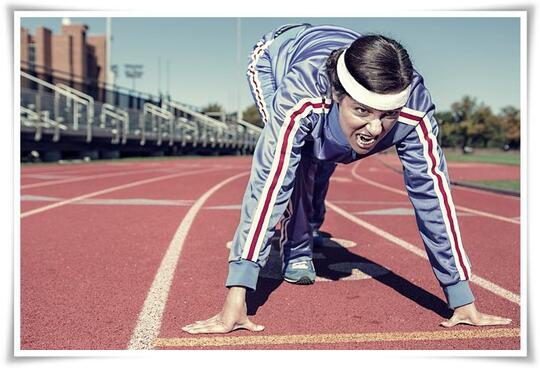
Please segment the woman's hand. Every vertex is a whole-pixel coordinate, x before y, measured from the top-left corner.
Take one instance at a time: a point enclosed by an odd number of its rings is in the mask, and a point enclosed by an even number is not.
[[[506,325],[511,323],[511,319],[490,315],[482,313],[478,311],[473,303],[456,308],[452,317],[449,319],[440,323],[441,326],[446,327],[452,327],[458,324],[466,324],[476,326]]]
[[[191,334],[214,333],[227,333],[239,329],[246,329],[254,332],[258,332],[263,330],[265,326],[257,325],[250,321],[247,316],[247,308],[245,300],[246,289],[242,287],[231,287],[227,295],[222,311],[218,314],[206,320],[196,322],[192,324],[182,327],[182,330]]]

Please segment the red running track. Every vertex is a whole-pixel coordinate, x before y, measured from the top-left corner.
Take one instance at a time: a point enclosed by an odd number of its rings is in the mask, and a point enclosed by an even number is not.
[[[266,326],[266,330],[257,334],[239,331],[229,334],[225,343],[216,335],[192,336],[180,330],[183,325],[209,317],[218,312],[225,295],[228,250],[225,245],[233,237],[239,217],[239,207],[248,176],[243,176],[225,185],[207,199],[190,226],[173,275],[162,318],[151,322],[157,325],[157,339],[151,339],[150,348],[183,349],[441,349],[519,350],[520,346],[520,304],[511,298],[520,295],[520,260],[519,224],[459,211],[458,215],[464,246],[471,260],[474,274],[506,290],[511,297],[501,296],[473,282],[472,287],[479,308],[487,313],[503,315],[514,319],[510,326],[483,328],[460,326],[447,331],[437,324],[449,315],[443,296],[427,260],[329,209],[323,229],[336,237],[353,241],[357,246],[347,248],[329,244],[316,252],[315,262],[319,279],[313,286],[305,287],[283,283],[279,276],[279,262],[274,251],[261,275],[257,292],[249,295],[248,308],[253,320]],[[89,197],[85,201],[70,203],[21,218],[21,349],[124,349],[128,347],[156,273],[179,226],[193,204],[209,189],[231,177],[249,170],[250,158],[241,157],[83,165],[22,168],[22,178],[37,174],[25,184],[56,181],[58,177],[85,178],[62,185],[47,185],[21,190],[21,213],[65,200],[117,187],[121,189]],[[398,190],[403,190],[403,178],[374,158],[356,165],[339,166],[333,178],[328,199],[334,205],[415,247],[422,247],[407,196],[358,180],[353,174]],[[519,200],[492,193],[486,194],[456,188],[452,192],[456,204],[512,219],[519,217]],[[99,177],[116,171],[123,175]],[[165,178],[145,184],[144,179]],[[141,181],[140,185],[124,187]]]

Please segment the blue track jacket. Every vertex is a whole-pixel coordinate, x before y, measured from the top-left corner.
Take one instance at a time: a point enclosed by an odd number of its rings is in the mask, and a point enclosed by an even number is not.
[[[418,227],[434,273],[445,293],[449,307],[454,308],[475,301],[467,282],[471,276],[470,265],[462,244],[455,208],[451,196],[445,158],[437,142],[438,126],[434,118],[434,105],[419,73],[414,73],[410,98],[401,112],[397,123],[368,155],[359,155],[351,148],[339,125],[339,105],[331,100],[331,87],[325,68],[326,60],[332,51],[349,45],[361,35],[345,28],[333,26],[314,26],[303,24],[282,27],[265,35],[255,46],[249,60],[247,76],[253,96],[265,125],[255,150],[250,177],[243,200],[240,223],[234,237],[229,259],[229,274],[226,286],[242,286],[255,290],[260,269],[266,264],[270,251],[270,241],[276,226],[286,208],[294,186],[295,172],[300,160],[301,148],[306,140],[313,141],[313,155],[319,159],[342,163],[350,163],[386,149],[394,145],[404,168],[405,185],[415,212]]]

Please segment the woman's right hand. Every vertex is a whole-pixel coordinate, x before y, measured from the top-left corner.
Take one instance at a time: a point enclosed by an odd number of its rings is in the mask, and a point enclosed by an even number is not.
[[[227,295],[222,311],[216,315],[206,320],[196,322],[192,324],[182,327],[182,330],[191,334],[214,333],[227,333],[239,329],[246,329],[255,332],[263,331],[265,326],[257,325],[249,320],[247,316],[247,308],[245,300],[246,289],[242,287],[231,287]]]

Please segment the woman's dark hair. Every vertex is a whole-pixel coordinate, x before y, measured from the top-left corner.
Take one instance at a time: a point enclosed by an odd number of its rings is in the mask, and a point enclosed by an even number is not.
[[[366,35],[355,40],[349,47],[345,56],[345,63],[351,75],[364,87],[373,92],[383,94],[388,94],[400,92],[408,86],[412,81],[413,69],[408,53],[397,41],[380,35]],[[339,100],[347,94],[340,82],[337,73],[337,61],[344,49],[333,50],[326,63],[326,68],[332,85]]]

